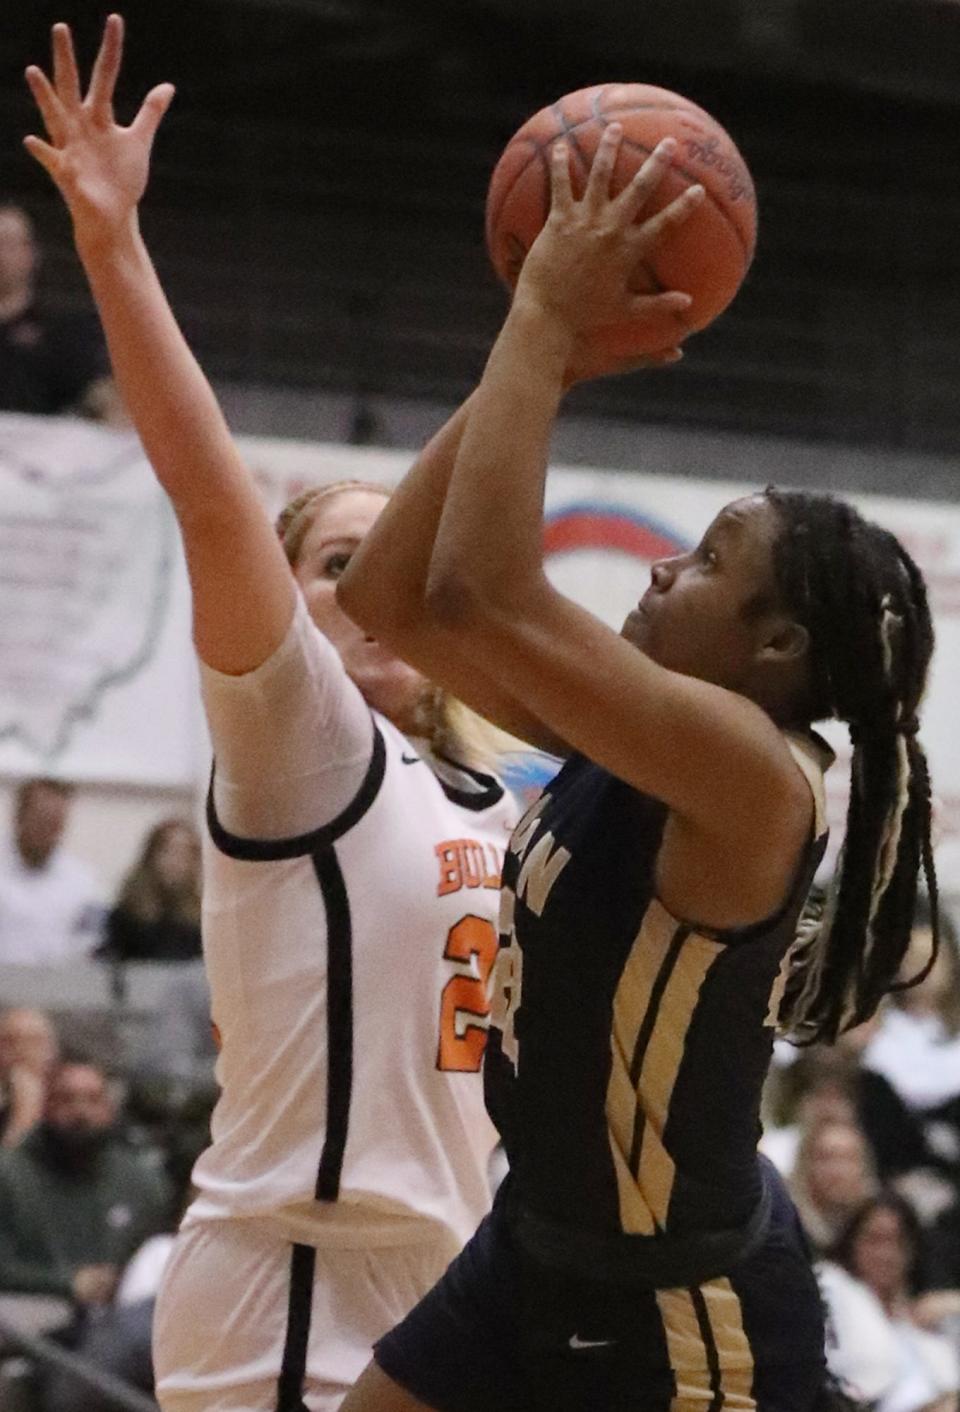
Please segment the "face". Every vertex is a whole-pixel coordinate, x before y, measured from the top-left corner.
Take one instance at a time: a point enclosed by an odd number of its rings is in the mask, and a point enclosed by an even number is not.
[[[194,884],[198,879],[199,857],[199,845],[194,831],[185,824],[171,824],[163,829],[155,840],[152,852],[152,865],[161,885],[172,890],[182,890]]]
[[[21,799],[16,823],[17,843],[24,860],[33,866],[38,866],[45,862],[61,840],[67,821],[70,800],[67,794],[41,783],[33,785]]]
[[[717,516],[693,551],[657,562],[652,569],[650,586],[624,624],[621,634],[664,667],[736,690],[745,691],[751,678],[762,635],[747,608],[761,599],[773,603],[773,549],[780,530],[776,512],[764,496],[757,495],[731,503]]]
[[[856,1128],[843,1124],[830,1124],[819,1132],[809,1153],[807,1179],[809,1190],[814,1199],[827,1205],[854,1206],[866,1197],[869,1180],[864,1139]]]
[[[105,1131],[114,1119],[114,1107],[103,1076],[96,1068],[83,1064],[63,1065],[51,1081],[46,1107],[46,1120],[49,1126],[59,1131],[68,1133]]]
[[[349,489],[322,501],[302,544],[294,571],[314,623],[336,648],[351,679],[356,683],[367,702],[403,729],[409,728],[425,686],[423,677],[354,624],[340,608],[335,598],[336,581],[387,502],[385,496],[372,491]]]
[[[842,1085],[828,1079],[824,1079],[814,1086],[800,1101],[798,1107],[801,1122],[807,1126],[832,1121],[844,1124],[852,1123],[855,1118],[855,1107],[851,1097]]]
[[[14,1068],[25,1068],[37,1074],[45,1074],[55,1061],[57,1050],[56,1037],[50,1022],[42,1012],[28,1009],[7,1010],[0,1017],[0,1074],[7,1073]]]
[[[36,262],[36,250],[30,223],[25,214],[16,208],[0,208],[0,297],[15,293],[29,284]]]
[[[901,1293],[907,1280],[912,1254],[910,1238],[904,1229],[898,1212],[891,1208],[877,1207],[863,1221],[853,1245],[851,1262],[855,1274],[882,1299],[889,1299]]]

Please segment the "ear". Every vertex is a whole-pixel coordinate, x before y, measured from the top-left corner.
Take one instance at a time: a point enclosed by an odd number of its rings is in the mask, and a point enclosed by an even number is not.
[[[760,645],[757,655],[758,660],[769,662],[775,661],[786,662],[801,660],[807,656],[810,644],[809,632],[805,627],[791,619],[780,616],[772,616],[765,621],[761,628]]]

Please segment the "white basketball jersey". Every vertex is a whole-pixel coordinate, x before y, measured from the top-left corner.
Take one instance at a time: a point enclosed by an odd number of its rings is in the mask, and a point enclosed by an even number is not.
[[[221,1051],[216,1073],[223,1090],[212,1119],[212,1143],[194,1169],[198,1195],[186,1219],[281,1215],[301,1239],[317,1244],[372,1244],[424,1239],[425,1227],[450,1232],[453,1250],[469,1237],[489,1206],[487,1163],[496,1136],[484,1110],[480,1065],[486,1037],[488,974],[497,952],[496,923],[501,862],[517,812],[514,799],[487,775],[430,764],[386,719],[375,715],[374,753],[360,792],[330,825],[295,839],[262,841],[236,838],[221,828],[211,802],[205,847],[204,948]]]

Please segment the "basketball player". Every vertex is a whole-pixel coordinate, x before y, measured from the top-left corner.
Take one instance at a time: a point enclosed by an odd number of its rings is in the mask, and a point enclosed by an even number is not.
[[[777,1027],[820,1041],[866,1019],[892,984],[909,939],[920,859],[931,883],[929,775],[915,731],[933,640],[923,578],[898,541],[837,499],[768,490],[727,505],[692,552],[654,564],[651,583],[618,635],[555,590],[542,572],[542,509],[549,436],[569,370],[592,331],[639,307],[627,290],[632,268],[669,232],[696,194],[640,225],[634,222],[672,158],[667,143],[619,198],[608,194],[620,133],[610,125],[580,203],[572,199],[563,144],[554,145],[552,215],[529,255],[453,456],[415,466],[337,585],[350,616],[468,700],[475,698],[451,644],[467,645],[477,674],[527,710],[536,740],[567,743],[568,762],[515,829],[505,868],[486,1091],[512,1166],[490,1215],[432,1293],[383,1341],[342,1412],[708,1412],[808,1412],[826,1397],[820,1303],[795,1214],[772,1168],[757,1157],[760,1093]],[[824,916],[797,922],[825,842],[823,771],[830,754],[809,723],[833,717],[848,722],[854,744],[850,811],[837,889]],[[445,500],[426,576],[403,576],[425,505]]]
[[[154,89],[130,128],[116,126],[110,105],[121,58],[122,25],[110,18],[88,92],[82,97],[68,28],[54,29],[54,82],[33,68],[28,75],[51,141],[27,141],[60,188],[73,218],[76,242],[98,304],[119,387],[182,531],[193,595],[193,627],[216,762],[205,845],[204,946],[220,1052],[212,1142],[193,1173],[197,1191],[167,1269],[156,1317],[155,1367],[163,1412],[260,1412],[334,1408],[369,1358],[370,1348],[432,1285],[490,1207],[486,1165],[496,1136],[484,1110],[480,1064],[486,1033],[486,978],[497,951],[495,916],[503,852],[517,811],[496,780],[462,760],[469,747],[442,693],[347,619],[334,601],[335,582],[386,503],[382,489],[349,482],[299,498],[282,516],[277,537],[213,398],[173,319],[137,230],[137,207],[146,183],[152,138],[173,90]]]

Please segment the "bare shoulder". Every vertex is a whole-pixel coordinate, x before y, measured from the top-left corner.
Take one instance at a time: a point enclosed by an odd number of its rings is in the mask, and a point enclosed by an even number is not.
[[[768,730],[759,722],[758,749],[769,755],[764,789],[749,789],[729,801],[729,808],[718,808],[713,823],[669,813],[657,865],[658,895],[672,915],[693,919],[711,928],[726,929],[753,925],[773,915],[784,903],[795,880],[805,852],[817,830],[816,762],[811,753],[810,766],[798,759],[787,738],[766,717]]]

